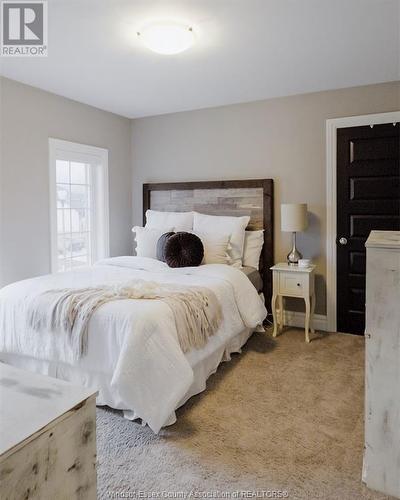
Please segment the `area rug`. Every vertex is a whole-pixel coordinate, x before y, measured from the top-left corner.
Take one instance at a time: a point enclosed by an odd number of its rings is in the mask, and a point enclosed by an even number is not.
[[[274,340],[269,334],[254,334],[245,346],[241,355],[234,355],[231,362],[222,364],[217,373],[209,379],[207,391],[193,398],[179,410],[177,423],[154,435],[150,429],[124,419],[118,411],[98,409],[97,431],[98,451],[98,498],[279,498],[302,499],[383,499],[387,497],[366,488],[362,483],[364,343],[363,337],[341,334],[318,335],[310,344],[305,344],[302,330],[290,329]]]

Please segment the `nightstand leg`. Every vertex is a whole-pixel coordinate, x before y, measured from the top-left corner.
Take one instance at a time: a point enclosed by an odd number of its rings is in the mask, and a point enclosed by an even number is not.
[[[278,303],[279,309],[279,332],[281,333],[283,329],[284,324],[283,305],[283,296],[281,295],[279,295]]]
[[[315,334],[314,323],[314,316],[315,304],[316,300],[315,297],[315,293],[313,293],[311,297],[311,306],[310,323],[310,327],[311,333]]]
[[[276,307],[276,301],[278,296],[274,294],[272,297],[271,303],[271,307],[273,316],[274,328],[273,333],[273,337],[276,337],[278,332],[277,314]]]
[[[310,342],[309,333],[310,313],[310,297],[306,297],[304,298],[305,302],[305,310],[306,308],[305,315],[305,339],[308,344]]]

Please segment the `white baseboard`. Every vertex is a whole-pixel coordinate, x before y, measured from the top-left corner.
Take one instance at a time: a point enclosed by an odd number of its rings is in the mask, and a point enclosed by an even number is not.
[[[288,326],[298,327],[300,328],[304,328],[305,318],[305,313],[292,311],[284,310],[284,324]],[[328,331],[327,322],[327,315],[314,314],[313,325],[316,330]]]

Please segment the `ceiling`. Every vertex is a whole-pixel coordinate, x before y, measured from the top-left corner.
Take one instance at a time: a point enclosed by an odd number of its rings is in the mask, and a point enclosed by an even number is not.
[[[49,56],[45,58],[0,58],[0,73],[7,77],[131,118],[181,111],[315,91],[399,80],[399,37],[400,13],[399,0],[127,0],[49,0]],[[167,18],[191,24],[196,35],[196,44],[186,52],[173,56],[158,55],[143,47],[135,32],[146,22]]]

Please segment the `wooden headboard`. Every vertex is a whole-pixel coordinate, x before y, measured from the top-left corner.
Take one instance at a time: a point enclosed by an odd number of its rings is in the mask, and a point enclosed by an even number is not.
[[[263,279],[266,304],[270,304],[272,293],[272,281],[270,267],[274,264],[273,253],[273,179],[253,179],[251,180],[217,181],[166,183],[143,184],[143,224],[145,224],[145,214],[148,209],[163,211],[176,211],[180,212],[193,211],[213,215],[250,216],[248,229],[253,230],[264,229],[264,245],[260,260],[260,272]]]

